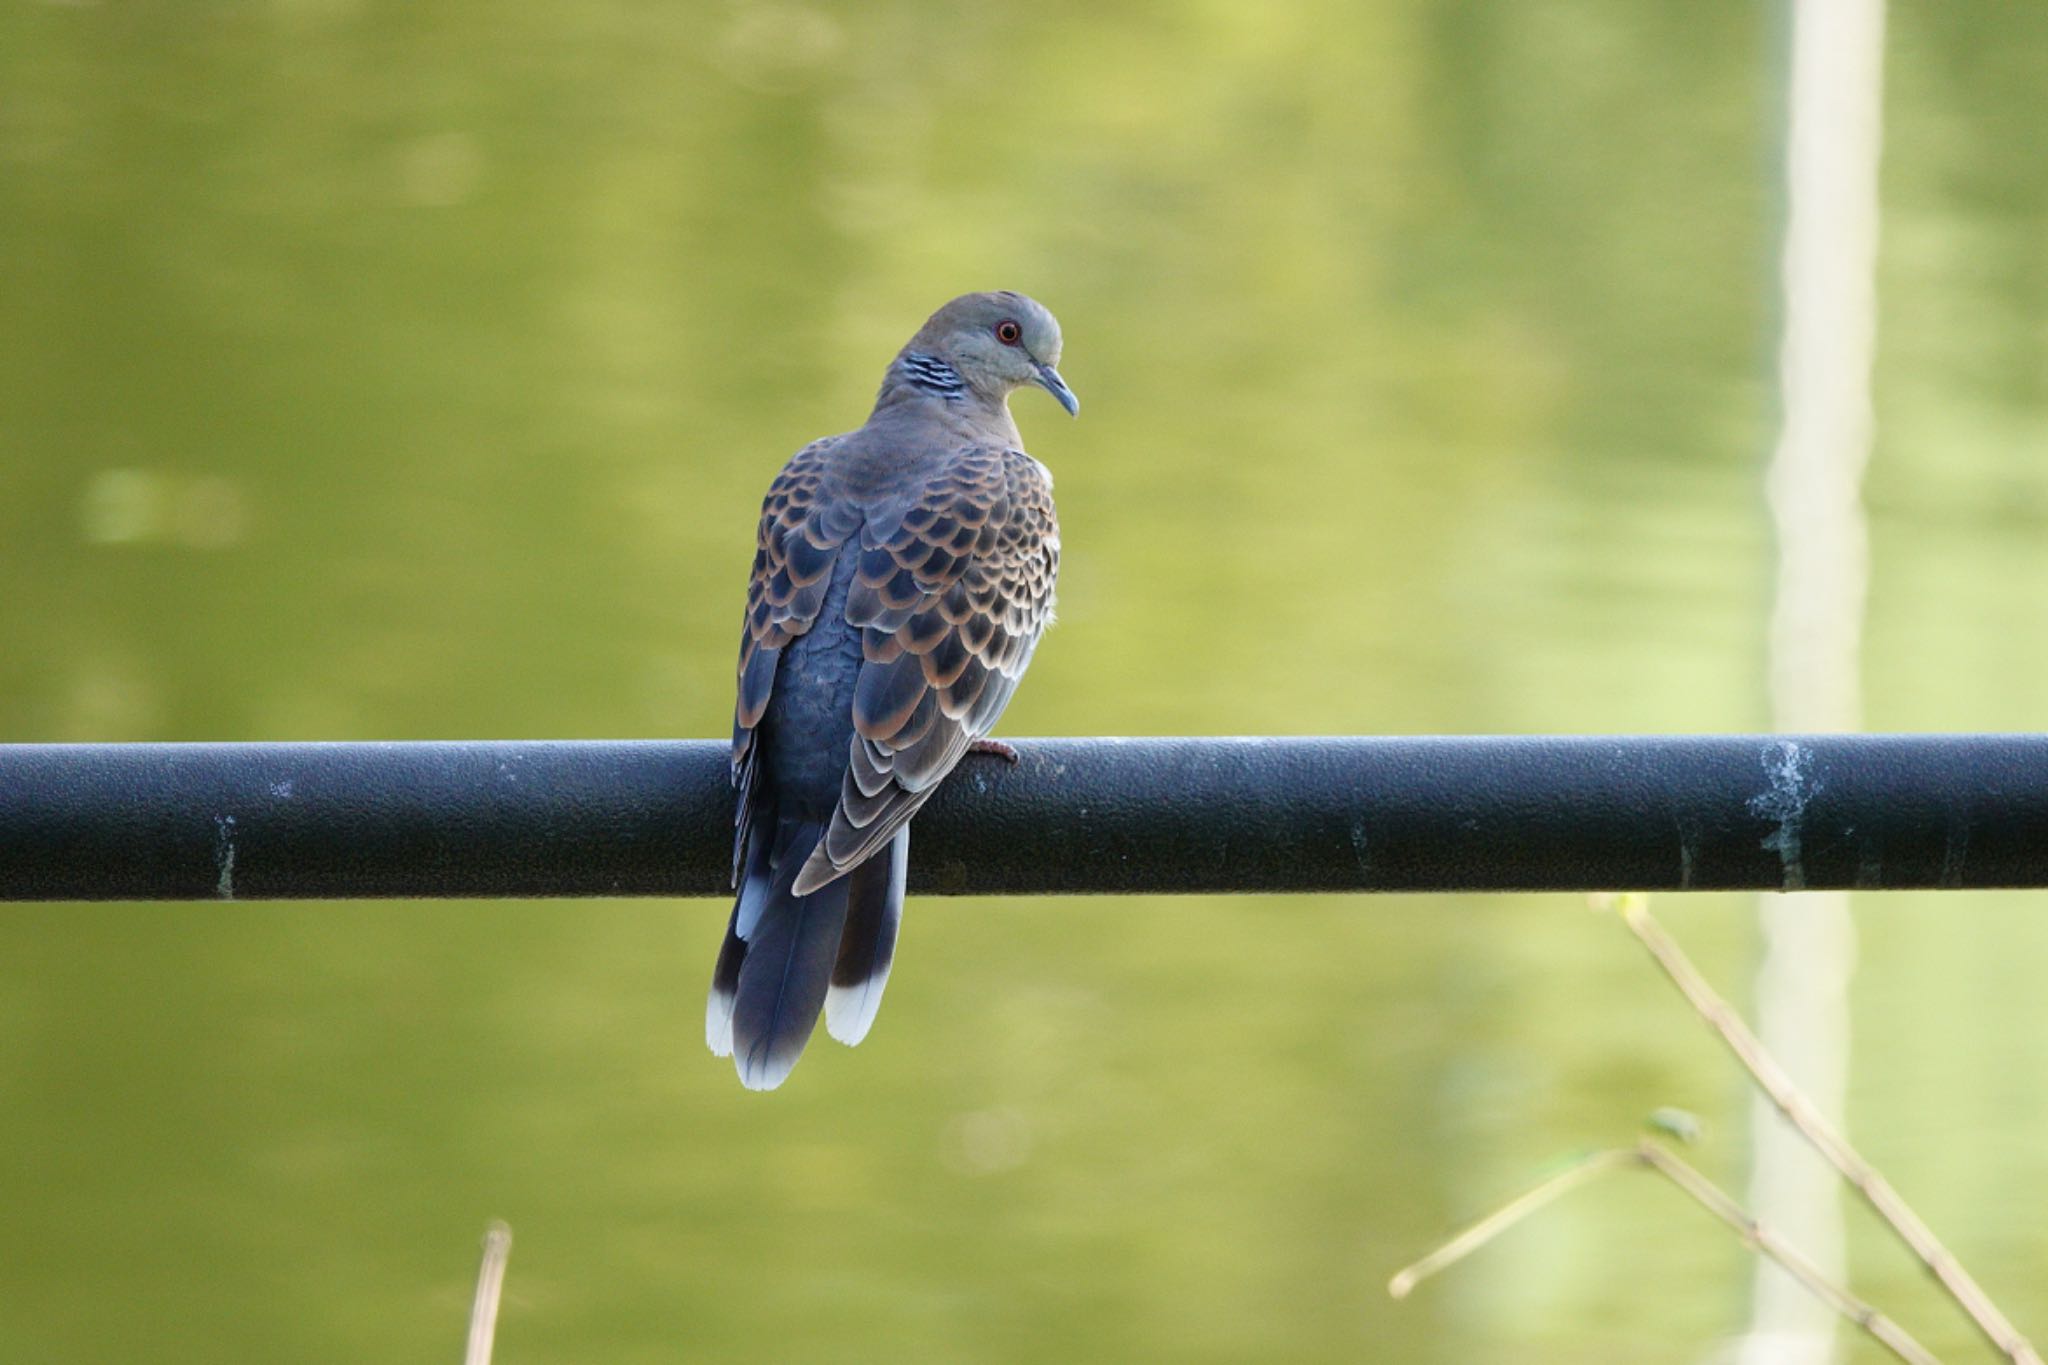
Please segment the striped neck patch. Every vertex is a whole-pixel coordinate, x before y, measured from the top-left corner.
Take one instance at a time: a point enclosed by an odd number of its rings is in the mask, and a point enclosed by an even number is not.
[[[904,354],[895,367],[902,380],[915,389],[952,401],[963,399],[968,395],[967,385],[958,372],[950,363],[929,354],[912,352]]]

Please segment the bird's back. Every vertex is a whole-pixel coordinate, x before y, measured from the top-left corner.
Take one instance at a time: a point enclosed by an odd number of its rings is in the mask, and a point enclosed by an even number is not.
[[[853,733],[852,701],[862,659],[861,634],[846,621],[846,601],[858,563],[858,554],[841,550],[830,572],[827,589],[815,625],[784,648],[777,682],[757,731],[763,775],[787,813],[815,820],[828,819],[839,797]]]

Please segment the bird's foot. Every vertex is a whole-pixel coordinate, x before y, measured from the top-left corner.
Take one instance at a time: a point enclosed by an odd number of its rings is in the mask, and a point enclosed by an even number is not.
[[[968,747],[968,752],[993,755],[1014,766],[1019,763],[1020,759],[1017,749],[1003,741],[987,738],[973,740]]]

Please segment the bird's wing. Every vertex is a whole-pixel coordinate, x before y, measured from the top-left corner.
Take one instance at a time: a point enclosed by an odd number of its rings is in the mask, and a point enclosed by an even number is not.
[[[839,552],[862,521],[858,507],[827,495],[826,480],[832,447],[842,438],[834,437],[812,443],[794,455],[772,483],[764,499],[751,572],[737,664],[737,695],[732,744],[732,777],[740,791],[735,842],[735,884],[744,858],[753,810],[750,795],[757,755],[755,734],[772,694],[781,652],[793,640],[809,631],[820,614]]]
[[[847,597],[846,620],[862,632],[863,662],[855,686],[850,761],[830,826],[793,885],[801,895],[852,869],[890,841],[976,740],[990,731],[1016,687],[1051,616],[1060,548],[1050,475],[1022,451],[969,447],[949,459],[911,500],[900,520],[864,526],[858,565]]]

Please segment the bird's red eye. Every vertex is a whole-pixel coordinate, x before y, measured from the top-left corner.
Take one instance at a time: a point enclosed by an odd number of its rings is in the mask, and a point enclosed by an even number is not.
[[[998,323],[994,330],[995,335],[999,341],[1006,345],[1018,345],[1021,339],[1021,326],[1013,320],[1005,320]]]

